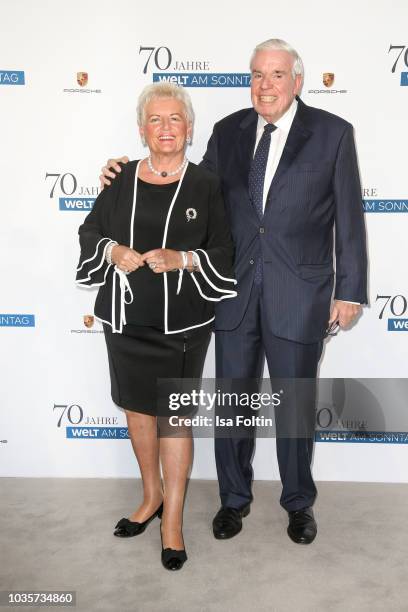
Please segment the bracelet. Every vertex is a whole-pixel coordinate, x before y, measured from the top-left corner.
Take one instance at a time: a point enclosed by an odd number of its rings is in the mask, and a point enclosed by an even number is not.
[[[188,251],[192,253],[192,263],[193,267],[192,272],[198,272],[200,269],[200,260],[198,254],[194,251]]]
[[[105,258],[106,262],[110,265],[112,265],[112,248],[118,244],[116,241],[111,241],[108,245],[107,249],[106,250]]]
[[[184,251],[180,251],[182,258],[182,270],[186,269],[186,268],[188,264],[187,253]]]

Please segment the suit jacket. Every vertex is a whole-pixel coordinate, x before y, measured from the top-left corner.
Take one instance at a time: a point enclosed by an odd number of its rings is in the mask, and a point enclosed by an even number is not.
[[[248,187],[248,177],[255,144],[258,114],[251,107],[234,113],[216,123],[202,164],[220,176],[225,203],[235,245],[235,269],[238,297],[217,305],[215,327],[219,330],[231,330],[237,327],[243,319],[251,291],[257,258],[261,257],[263,264],[263,292],[270,329],[276,336],[303,343],[317,342],[323,338],[327,327],[334,284],[333,253],[333,238],[335,242],[336,269],[334,299],[367,303],[366,281],[367,263],[362,198],[352,125],[335,115],[306,105],[298,98],[298,106],[281,159],[269,190],[263,218],[259,217],[250,198]]]
[[[171,272],[163,274],[163,329],[165,334],[177,333],[211,323],[214,319],[214,303],[235,296],[235,279],[231,278],[233,255],[233,246],[225,214],[219,178],[190,162],[185,170],[168,211],[162,243],[156,247],[195,252],[200,260],[200,272],[195,273]],[[105,259],[107,247],[112,241],[133,247],[133,227],[134,211],[137,204],[137,190],[134,185],[138,162],[132,161],[122,167],[122,171],[111,184],[99,194],[92,209],[79,229],[81,251],[76,280],[83,287],[99,287],[94,311],[97,318],[111,326],[113,331],[121,333],[126,320],[126,305],[133,301],[132,280],[137,271],[127,275]]]

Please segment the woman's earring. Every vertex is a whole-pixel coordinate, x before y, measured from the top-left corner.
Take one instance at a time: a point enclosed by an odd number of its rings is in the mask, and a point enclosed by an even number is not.
[[[144,136],[141,136],[141,141],[143,146],[146,146],[146,141]]]
[[[187,136],[186,141],[187,145],[191,145],[192,141],[192,140],[191,136]]]

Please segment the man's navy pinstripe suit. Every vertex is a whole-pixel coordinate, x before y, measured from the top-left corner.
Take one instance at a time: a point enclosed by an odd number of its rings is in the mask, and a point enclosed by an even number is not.
[[[366,272],[367,264],[361,190],[352,126],[342,119],[325,111],[307,106],[298,98],[298,107],[276,172],[269,190],[263,218],[259,218],[249,196],[248,177],[254,151],[258,115],[252,108],[239,111],[223,119],[215,125],[203,162],[206,167],[220,176],[235,247],[235,273],[238,281],[236,298],[220,302],[216,308],[216,365],[218,378],[256,378],[261,377],[265,354],[271,377],[315,377],[329,318],[333,288],[334,299],[366,303]],[[238,509],[251,501],[253,438],[215,439],[216,459],[222,505]],[[283,487],[281,504],[289,512],[313,505],[316,494],[310,467],[313,445],[312,439],[282,439],[277,440],[278,461]],[[262,285],[254,285],[255,264],[258,258],[263,262]],[[335,243],[335,275],[333,261],[333,243]]]

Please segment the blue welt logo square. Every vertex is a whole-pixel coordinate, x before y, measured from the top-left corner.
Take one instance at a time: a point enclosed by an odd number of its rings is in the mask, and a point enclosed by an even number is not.
[[[59,197],[59,211],[79,211],[83,212],[92,210],[96,198],[75,198]]]
[[[401,76],[400,85],[403,86],[408,86],[408,72],[401,72]]]
[[[408,330],[408,319],[403,319],[389,318],[388,321],[388,331],[403,331],[407,332]]]
[[[35,327],[35,315],[31,314],[0,314],[0,327]]]
[[[25,76],[24,71],[4,70],[0,70],[0,85],[25,85]]]

